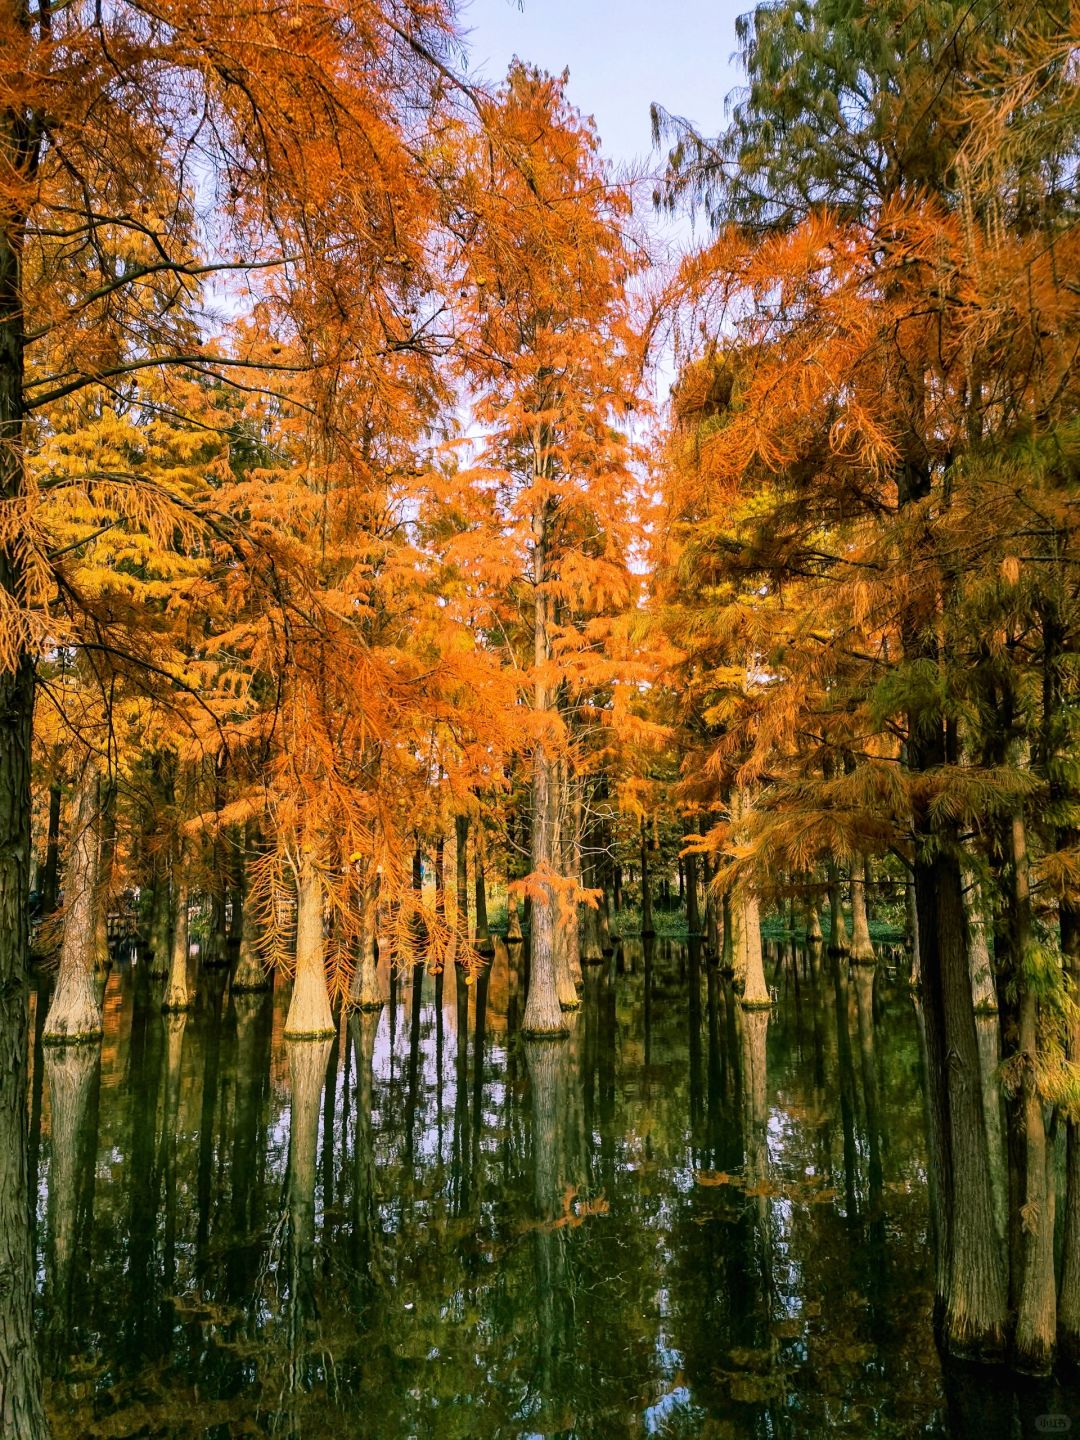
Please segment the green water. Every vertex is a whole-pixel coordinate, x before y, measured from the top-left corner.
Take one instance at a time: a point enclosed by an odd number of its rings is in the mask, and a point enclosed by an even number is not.
[[[118,965],[108,983],[102,1050],[35,1051],[30,1096],[39,1326],[50,1411],[58,1437],[229,1437],[683,1437],[952,1436],[967,1440],[1040,1435],[1045,1414],[1080,1416],[1080,1405],[1056,1389],[942,1372],[931,1337],[926,1178],[917,1020],[902,973],[879,972],[875,990],[804,965],[778,973],[778,1004],[770,1014],[746,1014],[686,947],[663,941],[591,970],[570,1041],[525,1044],[517,1033],[522,982],[502,947],[488,978],[468,991],[398,976],[393,1001],[378,1017],[344,1019],[332,1044],[281,1040],[287,993],[230,999],[223,975],[200,976],[198,1006],[186,1019],[160,1015],[160,994],[136,966]]]

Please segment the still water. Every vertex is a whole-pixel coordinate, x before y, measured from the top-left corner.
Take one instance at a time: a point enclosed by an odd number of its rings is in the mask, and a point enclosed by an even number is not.
[[[333,1043],[283,1041],[287,992],[230,998],[224,974],[200,976],[198,1006],[188,1017],[161,1017],[161,993],[137,966],[119,965],[108,980],[103,1048],[35,1049],[30,1098],[40,1346],[57,1436],[238,1440],[242,1437],[470,1437],[866,1437],[1034,1438],[1052,1415],[1080,1420],[1080,1402],[1057,1389],[943,1372],[933,1346],[918,1023],[902,971],[879,970],[875,984],[787,958],[777,971],[778,1004],[770,1014],[741,1012],[725,982],[684,945],[634,943],[587,975],[582,1007],[569,1042],[524,1042],[516,1031],[524,1001],[519,967],[501,946],[489,975],[458,996],[454,978],[398,977],[381,1015],[344,1017]]]

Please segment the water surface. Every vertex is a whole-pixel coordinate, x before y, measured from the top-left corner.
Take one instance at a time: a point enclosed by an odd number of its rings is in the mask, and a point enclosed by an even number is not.
[[[197,1009],[187,1017],[162,1017],[159,990],[136,965],[118,964],[108,982],[102,1050],[35,1051],[30,1094],[40,1342],[56,1434],[81,1437],[370,1437],[375,1440],[511,1437],[947,1437],[976,1440],[1039,1435],[1042,1415],[1080,1413],[1057,1388],[942,1372],[930,1330],[931,1279],[918,1023],[902,971],[881,967],[875,983],[772,950],[778,1002],[771,1014],[741,1012],[727,983],[684,945],[630,943],[604,967],[590,969],[571,1040],[523,1043],[521,969],[501,946],[489,976],[458,996],[453,977],[399,976],[380,1016],[343,1017],[334,1042],[286,1042],[280,1037],[288,993],[230,998],[223,974],[200,976]]]

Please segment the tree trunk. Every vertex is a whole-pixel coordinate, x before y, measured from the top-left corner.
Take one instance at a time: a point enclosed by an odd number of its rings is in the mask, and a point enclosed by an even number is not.
[[[10,666],[0,669],[0,1053],[3,1077],[0,1087],[0,1429],[7,1440],[42,1440],[48,1436],[31,1312],[34,1278],[27,1186],[26,1098],[28,1073],[29,887],[32,805],[30,772],[34,699],[33,659],[21,642]],[[12,516],[19,513],[25,496],[24,373],[25,317],[21,264],[24,220],[7,200],[0,225],[0,500]],[[11,196],[21,193],[24,168],[36,159],[36,147],[27,144],[25,115],[14,111],[9,98],[0,117],[0,153]],[[0,588],[16,615],[26,604],[23,549],[18,524],[12,522],[0,543]],[[18,28],[30,26],[28,7],[5,7],[7,44],[19,51]]]
[[[1068,1115],[1066,1149],[1066,1181],[1062,1267],[1058,1303],[1058,1355],[1072,1371],[1080,1370],[1080,1119],[1073,1109]],[[1080,910],[1071,902],[1062,901],[1060,913],[1061,947],[1070,981],[1074,1007],[1068,1033],[1067,1054],[1073,1064],[1080,1064],[1080,1009],[1076,1006],[1080,992]]]
[[[262,992],[271,989],[272,977],[259,952],[258,935],[250,886],[242,887],[244,897],[241,903],[241,934],[238,960],[231,984],[231,993],[236,994]]]
[[[852,962],[858,964],[873,964],[876,958],[870,934],[866,897],[867,862],[865,856],[857,855],[852,863],[850,890],[852,917],[852,931],[850,954]]]
[[[44,916],[54,913],[58,905],[59,882],[59,844],[62,798],[62,783],[57,777],[50,786],[50,801],[45,865],[43,872],[41,892],[41,911]]]
[[[1031,911],[1025,829],[1019,809],[1012,816],[1007,882],[1011,890],[1011,966],[1020,994],[1017,1057],[1020,1063],[1020,1100],[1024,1155],[1022,1182],[1022,1209],[1019,1301],[1014,1339],[1014,1357],[1017,1367],[1029,1373],[1047,1374],[1053,1365],[1057,1329],[1054,1242],[1056,1189],[1051,1148],[1047,1141],[1043,1104],[1038,1085],[1038,1003],[1035,979],[1028,971],[1032,961]]]
[[[469,816],[458,814],[455,818],[456,856],[456,897],[455,930],[459,942],[455,951],[457,962],[462,964],[462,953],[469,940],[468,889],[467,858],[469,827]]]
[[[474,841],[474,892],[476,921],[475,930],[475,942],[478,953],[489,957],[495,954],[489,927],[486,888],[486,866],[487,860],[485,834],[483,824],[478,822],[476,827]]]
[[[560,870],[567,887],[560,893],[560,1002],[563,1008],[578,1009],[583,982],[580,952],[579,905],[576,892],[579,887],[578,860],[578,807],[572,795],[573,787],[569,779],[567,766],[564,759],[559,766],[560,804]]]
[[[961,872],[954,845],[944,848],[940,839],[928,852],[918,844],[914,868],[922,969],[922,999],[927,1042],[927,1076],[931,1129],[930,1161],[941,1175],[947,1230],[947,1275],[944,1280],[942,1337],[947,1350],[958,1356],[999,1358],[1004,1346],[1006,1315],[1005,1271],[997,1241],[974,1012],[969,977]]]
[[[688,933],[692,938],[701,935],[702,931],[698,894],[698,869],[696,853],[690,852],[685,857],[684,862],[687,924]]]
[[[582,910],[582,933],[581,956],[582,963],[588,965],[602,964],[604,953],[604,938],[602,928],[604,916],[604,897],[602,892],[598,895],[594,894],[591,902],[584,903]],[[600,889],[598,872],[594,857],[590,855],[585,880],[586,888],[594,892]]]
[[[548,740],[542,734],[533,753],[533,809],[531,859],[533,893],[531,911],[529,981],[522,1031],[525,1036],[559,1036],[569,1033],[560,1002],[558,978],[558,901],[553,882],[559,852],[559,799],[556,775],[557,767],[548,751]],[[534,713],[544,717],[551,712],[546,668],[550,661],[550,646],[546,563],[549,538],[549,504],[543,501],[534,517]]]
[[[168,983],[162,1009],[167,1012],[178,1012],[190,1009],[193,1003],[188,984],[189,920],[189,894],[186,876],[176,884],[176,911]],[[181,854],[179,864],[183,866],[185,857]]]
[[[298,881],[298,903],[296,929],[296,970],[291,1001],[283,1033],[286,1039],[316,1040],[334,1036],[335,1029],[327,988],[323,915],[323,893],[318,874],[310,858],[305,855],[302,859]]]
[[[995,1014],[998,1009],[997,995],[989,946],[986,921],[980,886],[971,873],[965,872],[964,879],[969,941],[969,970],[976,1015]]]
[[[830,932],[828,950],[831,955],[847,955],[849,951],[849,940],[842,902],[842,894],[837,867],[830,861],[827,868],[828,874],[828,888],[830,904]]]
[[[376,941],[379,883],[378,873],[369,873],[372,864],[369,860],[358,882],[359,928],[356,965],[352,977],[349,994],[349,1005],[363,1011],[380,1011],[386,1000],[384,988],[379,974],[376,953]]]
[[[735,973],[736,953],[733,914],[734,908],[731,891],[726,889],[721,896],[721,905],[723,924],[723,931],[720,955],[720,968],[722,972],[731,975]]]
[[[445,839],[441,832],[436,841],[435,870],[435,911],[437,916],[444,921],[446,912],[445,889]]]
[[[518,903],[516,894],[510,893],[507,900],[508,912],[507,941],[511,943],[520,942],[522,938],[522,931]]]
[[[738,948],[737,973],[742,981],[741,1005],[746,1009],[765,1009],[772,1005],[764,972],[758,898],[749,888],[736,890],[735,903],[738,915],[736,928]]]
[[[653,919],[649,867],[649,846],[646,822],[643,816],[640,823],[641,910],[641,934],[644,939],[656,934]]]
[[[42,1037],[47,1044],[99,1040],[102,1034],[102,1014],[95,987],[96,905],[99,894],[100,836],[99,817],[101,782],[96,756],[87,753],[79,772],[75,790],[73,826],[65,883],[64,928],[58,980]]]
[[[909,877],[906,883],[905,892],[907,915],[908,942],[911,956],[910,983],[912,990],[918,992],[921,982],[921,956],[915,885],[913,878]]]
[[[172,951],[173,929],[171,868],[169,856],[163,847],[155,852],[153,864],[153,893],[151,903],[151,924],[147,973],[156,978],[167,977]]]
[[[815,897],[811,896],[807,904],[806,936],[808,943],[821,943],[823,938],[818,907]]]
[[[98,881],[94,897],[95,938],[94,943],[94,974],[102,982],[107,977],[110,965],[110,950],[108,920],[112,894],[116,841],[116,785],[114,780],[102,780],[100,785]]]

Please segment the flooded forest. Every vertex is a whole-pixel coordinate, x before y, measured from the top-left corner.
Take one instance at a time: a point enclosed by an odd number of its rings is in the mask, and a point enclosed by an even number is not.
[[[1026,1440],[1080,1423],[1080,315],[1078,7],[1066,0],[771,0],[730,23],[740,85],[694,119],[678,93],[643,96],[649,158],[617,162],[572,71],[593,31],[566,31],[567,70],[515,58],[496,80],[482,71],[485,10],[452,0],[0,0],[0,1428],[6,1440],[640,1437]],[[649,33],[657,54],[696,51],[691,0]]]

